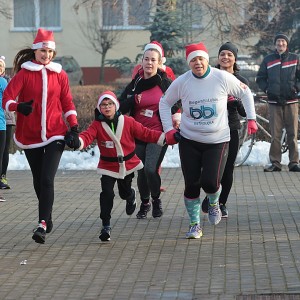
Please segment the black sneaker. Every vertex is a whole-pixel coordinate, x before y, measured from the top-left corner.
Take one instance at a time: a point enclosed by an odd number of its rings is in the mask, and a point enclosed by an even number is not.
[[[300,166],[299,165],[295,165],[290,169],[289,170],[289,171],[294,172],[300,172]]]
[[[50,233],[52,231],[53,227],[53,222],[51,219],[47,222],[46,233]]]
[[[225,204],[220,204],[220,208],[222,216],[222,218],[227,218],[228,216],[228,209],[227,209]]]
[[[43,244],[45,243],[46,233],[46,222],[44,221],[42,221],[34,231],[32,238],[37,243]]]
[[[141,203],[139,212],[138,212],[136,216],[138,220],[139,219],[143,219],[147,218],[147,214],[150,210],[151,209],[151,205],[150,202],[147,204],[145,204]]]
[[[202,212],[207,214],[208,212],[208,210],[209,200],[207,196],[203,199],[201,206]]]
[[[1,181],[3,180],[0,180],[0,189],[10,189],[10,187],[6,184]]]
[[[110,241],[111,231],[111,227],[107,226],[104,226],[101,231],[100,236],[99,234],[99,239],[102,241]]]
[[[273,164],[264,168],[264,172],[280,172],[281,170],[282,169],[277,166]]]
[[[9,186],[5,175],[2,175],[0,181],[1,190],[2,189],[10,189],[10,186]]]
[[[152,202],[152,214],[153,218],[157,218],[162,216],[163,215],[162,204],[161,200],[159,199],[153,199]]]
[[[136,192],[134,188],[132,188],[132,193],[133,193],[130,198],[126,200],[126,214],[128,215],[132,215],[134,212],[136,208]]]

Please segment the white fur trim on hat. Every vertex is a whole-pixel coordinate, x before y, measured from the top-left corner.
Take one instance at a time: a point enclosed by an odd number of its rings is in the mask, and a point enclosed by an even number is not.
[[[190,53],[189,54],[187,58],[187,63],[189,64],[192,59],[198,56],[204,57],[207,61],[209,61],[209,57],[208,53],[202,50],[195,50],[197,51],[193,51]]]
[[[5,66],[5,57],[4,56],[0,56],[0,60],[3,64],[5,69],[6,64]]]
[[[32,49],[36,50],[37,49],[48,48],[54,50],[55,50],[55,42],[49,41],[45,41],[47,42],[40,42],[32,45]]]
[[[106,98],[107,98],[113,101],[116,106],[116,110],[119,110],[119,102],[115,96],[114,96],[112,92],[104,92],[99,98],[97,105],[98,110],[100,111],[100,105],[102,101]]]
[[[41,28],[38,29],[38,30],[35,38],[32,45],[32,49],[36,50],[37,49],[48,48],[54,50],[56,45],[55,44],[53,31],[51,31]]]
[[[147,50],[152,49],[154,49],[158,51],[160,53],[163,65],[166,61],[166,57],[165,59],[162,48],[158,45],[153,43],[150,43],[146,45],[144,49],[144,54]]]

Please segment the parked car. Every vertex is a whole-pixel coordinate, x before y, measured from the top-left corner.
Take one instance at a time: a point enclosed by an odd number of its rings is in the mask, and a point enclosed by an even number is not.
[[[70,85],[82,85],[84,84],[83,77],[83,73],[78,63],[73,56],[57,56],[59,57],[55,57],[53,61],[61,64],[63,69],[64,70],[65,70],[67,74],[69,79]]]

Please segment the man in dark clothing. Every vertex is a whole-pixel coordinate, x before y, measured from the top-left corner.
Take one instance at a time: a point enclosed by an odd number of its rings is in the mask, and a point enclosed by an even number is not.
[[[279,33],[274,37],[275,52],[266,56],[260,66],[257,76],[256,81],[260,89],[266,93],[268,98],[270,128],[272,137],[269,155],[271,165],[264,168],[265,172],[281,171],[282,168],[281,161],[282,156],[281,151],[281,141],[282,129],[285,128],[287,132],[287,139],[289,151],[289,171],[296,172],[300,172],[298,146],[297,140],[298,126],[298,99],[297,95],[300,90],[300,67],[299,58],[295,53],[290,53],[288,49],[289,39],[285,34]]]

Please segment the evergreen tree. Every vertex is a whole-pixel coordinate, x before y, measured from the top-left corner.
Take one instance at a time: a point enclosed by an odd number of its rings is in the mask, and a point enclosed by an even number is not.
[[[182,51],[183,47],[183,38],[185,37],[187,29],[182,22],[180,13],[177,9],[175,4],[171,1],[165,0],[167,1],[158,1],[156,11],[151,25],[144,29],[151,32],[150,40],[152,41],[155,40],[160,42],[163,47],[165,52],[165,56],[169,58],[173,57],[177,54]]]

